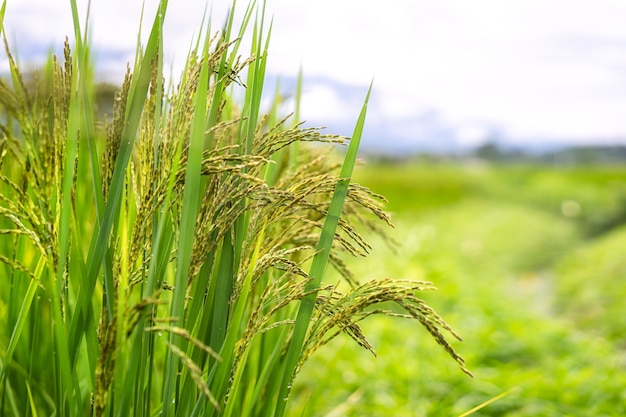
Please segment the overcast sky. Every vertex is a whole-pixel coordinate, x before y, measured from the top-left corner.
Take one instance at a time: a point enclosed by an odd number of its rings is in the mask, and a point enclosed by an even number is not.
[[[374,91],[369,110],[363,146],[370,148],[403,150],[418,147],[454,149],[492,139],[518,143],[626,143],[626,0],[392,0],[387,2],[364,0],[267,0],[267,14],[274,17],[268,72],[270,82],[280,77],[285,88],[291,86],[301,66],[305,75],[303,117],[312,125],[326,125],[332,133],[350,134],[370,82],[374,78]],[[72,39],[71,11],[68,0],[8,0],[5,23],[10,43],[17,48],[21,61],[41,59],[52,46],[58,48],[67,34]],[[138,0],[92,0],[93,44],[97,52],[99,70],[120,81],[126,62],[133,59],[141,6]],[[198,32],[206,3],[201,0],[170,0],[166,20],[166,63],[179,70],[193,37]],[[216,26],[222,25],[230,0],[216,0],[208,3]],[[146,0],[146,26],[152,21],[158,0]],[[78,0],[83,14],[86,10],[86,1]],[[5,55],[0,53],[0,64],[6,68]],[[237,7],[244,9],[248,2],[240,0]]]

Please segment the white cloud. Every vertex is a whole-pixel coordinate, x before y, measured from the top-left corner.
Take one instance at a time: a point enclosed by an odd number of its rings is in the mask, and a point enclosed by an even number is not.
[[[448,0],[399,0],[384,2],[369,0],[268,0],[268,14],[274,17],[268,72],[270,76],[293,77],[303,67],[308,93],[303,104],[303,118],[318,121],[327,120],[329,126],[353,124],[370,81],[374,78],[374,93],[371,101],[368,126],[380,132],[384,126],[403,127],[400,136],[404,141],[425,140],[432,129],[419,127],[429,109],[436,112],[439,124],[448,124],[461,143],[476,141],[479,130],[498,125],[504,135],[516,140],[551,139],[580,141],[594,139],[626,139],[626,28],[626,3],[621,0]],[[20,47],[28,48],[19,42],[46,48],[50,43],[59,44],[72,30],[70,9],[66,0],[9,0],[5,23]],[[141,1],[93,0],[92,10],[94,47],[102,51],[113,50],[122,62],[133,58]],[[166,60],[176,63],[175,71],[181,67],[194,33],[198,31],[205,5],[201,0],[170,0],[166,22]],[[220,25],[230,4],[229,0],[211,1],[215,28]],[[158,0],[146,0],[146,27],[154,16]],[[83,17],[86,1],[79,1]],[[458,126],[472,126],[469,133]]]
[[[501,125],[509,135],[522,138],[582,139],[626,136],[626,124],[619,111],[626,103],[626,88],[623,59],[626,36],[622,17],[626,16],[626,5],[620,2],[562,1],[528,1],[504,2],[494,1],[394,2],[383,5],[379,2],[335,2],[319,1],[314,4],[290,1],[292,11],[287,6],[280,12],[290,17],[309,16],[291,25],[301,33],[314,32],[315,36],[289,37],[285,42],[275,39],[274,48],[290,54],[284,59],[278,59],[283,68],[296,67],[300,58],[307,73],[332,77],[346,83],[366,83],[375,71],[375,88],[384,91],[376,108],[387,118],[404,118],[411,107],[416,117],[429,105],[439,110],[449,123],[454,124],[485,120]],[[310,22],[326,22],[325,28],[317,29]]]

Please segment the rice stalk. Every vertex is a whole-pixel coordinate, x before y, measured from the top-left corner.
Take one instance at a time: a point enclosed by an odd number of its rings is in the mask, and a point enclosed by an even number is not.
[[[0,295],[0,322],[6,330],[0,341],[0,414],[13,415],[218,416],[285,415],[290,387],[305,360],[335,337],[344,334],[369,351],[375,352],[358,323],[374,313],[415,319],[466,372],[464,363],[445,337],[458,335],[416,295],[434,287],[422,282],[362,279],[351,272],[347,258],[367,256],[372,249],[365,238],[392,224],[382,206],[384,198],[351,181],[364,122],[367,98],[352,139],[326,134],[300,123],[298,106],[294,116],[281,116],[277,102],[265,114],[261,106],[271,27],[265,24],[264,5],[248,4],[240,28],[233,28],[235,3],[221,32],[211,33],[209,23],[191,46],[185,69],[176,83],[163,80],[162,28],[168,1],[161,1],[146,47],[139,45],[135,64],[129,65],[119,91],[114,97],[113,114],[102,129],[93,113],[94,90],[87,23],[82,26],[73,0],[74,56],[69,41],[65,43],[62,62],[52,55],[39,81],[31,86],[12,58],[5,38],[11,80],[0,80],[0,282],[9,291]],[[342,282],[329,285],[324,274],[329,264],[339,272]],[[242,40],[251,32],[250,58],[239,56]],[[401,314],[379,308],[390,301],[405,311]],[[342,162],[334,147],[349,144]],[[233,99],[242,90],[242,104]]]

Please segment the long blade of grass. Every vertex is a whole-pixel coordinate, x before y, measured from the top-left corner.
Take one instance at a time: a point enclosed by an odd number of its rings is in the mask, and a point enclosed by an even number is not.
[[[229,235],[223,239],[219,273],[217,277],[218,281],[213,303],[211,347],[215,350],[221,352],[222,362],[213,365],[208,381],[218,399],[222,398],[229,375],[233,353],[232,349],[234,342],[240,331],[239,325],[241,318],[229,317],[230,305],[230,298],[241,259],[242,249],[247,238],[247,232],[249,220],[247,212],[236,220],[233,230],[234,242]],[[241,153],[250,155],[260,111],[260,105],[263,86],[269,38],[269,32],[263,49],[263,24],[265,9],[265,4],[263,4],[260,21],[257,14],[253,34],[251,55],[256,57],[248,69],[247,88],[242,112],[246,121],[240,124],[238,136],[244,138],[243,146],[239,148]],[[246,13],[244,22],[248,21],[251,10],[252,3]],[[200,409],[202,402],[200,400],[193,412],[197,413]],[[241,293],[238,299],[245,298],[245,294]],[[215,410],[208,410],[210,416]],[[238,204],[245,205],[246,201],[242,201]]]
[[[233,353],[236,343],[240,335],[239,330],[239,324],[244,318],[244,313],[248,303],[253,275],[253,267],[248,270],[241,287],[240,293],[235,302],[231,319],[231,323],[235,323],[227,334],[221,350],[219,354],[222,359],[221,363],[214,363],[209,375],[208,380],[214,394],[218,400],[222,399],[228,382],[230,378],[232,369]],[[264,228],[261,233],[257,235],[253,254],[251,260],[251,265],[258,261],[260,252],[264,237]],[[197,403],[191,415],[193,417],[201,415],[201,411],[204,403],[204,397],[201,397]],[[216,410],[212,408],[208,411],[208,416],[212,416],[216,414]]]
[[[234,377],[234,381],[233,385],[236,389],[249,391],[247,401],[240,405],[242,409],[240,417],[253,416],[254,407],[264,403],[271,403],[271,401],[263,401],[263,391],[272,374],[276,369],[280,369],[279,365],[280,355],[283,345],[288,335],[289,328],[285,327],[280,333],[278,337],[273,340],[274,344],[270,354],[265,357],[265,361],[257,379],[254,383],[254,390],[246,383],[243,382],[243,366],[239,367]],[[232,413],[228,413],[233,401],[228,401],[225,415],[233,415]],[[274,392],[270,387],[266,392]],[[233,393],[232,398],[238,398]],[[261,415],[271,415],[269,413]]]
[[[28,397],[30,408],[30,412],[32,413],[33,417],[38,417],[37,408],[37,407],[33,398],[32,391],[29,383],[27,382],[26,381],[26,385]]]
[[[0,8],[0,29],[3,33],[4,31],[4,23],[3,25],[6,8],[6,0],[4,0],[1,7]]]
[[[213,301],[214,306],[212,320],[210,346],[216,351],[220,349],[224,341],[227,329],[229,306],[230,299],[232,291],[234,268],[234,251],[231,237],[228,233],[224,238],[219,263],[216,279],[216,286],[215,297]]]
[[[207,127],[216,125],[222,102],[222,98],[224,94],[227,83],[227,73],[233,65],[237,56],[238,50],[241,44],[241,40],[248,26],[256,0],[251,0],[244,14],[242,23],[238,33],[238,37],[233,43],[230,55],[224,54],[221,59],[217,74],[217,82],[215,86],[207,120]],[[227,20],[224,31],[220,43],[228,44],[231,40],[233,23],[235,19],[236,1],[233,1]],[[207,146],[210,147],[213,139],[214,132],[212,131],[208,134],[207,141]]]
[[[516,386],[492,398],[465,412],[458,416],[459,417],[466,417],[495,402],[503,398],[519,388],[520,387]]]
[[[365,101],[362,108],[342,166],[341,173],[334,192],[316,249],[316,254],[313,259],[309,275],[309,281],[304,289],[307,294],[301,301],[295,322],[293,336],[286,355],[284,372],[282,377],[274,416],[279,417],[283,416],[292,381],[301,356],[304,343],[316,300],[318,296],[316,292],[319,288],[326,268],[339,221],[355,164],[366,115],[372,85],[370,85]]]
[[[34,279],[31,279],[26,293],[23,299],[21,307],[8,345],[4,357],[5,366],[0,367],[0,384],[2,384],[6,375],[6,369],[10,363],[18,341],[29,317],[29,312],[32,305],[35,294],[39,284],[38,280]],[[37,277],[41,276],[45,263],[44,258],[40,258],[35,275]]]
[[[207,36],[204,47],[202,64],[198,86],[194,98],[194,115],[192,120],[183,195],[179,242],[177,257],[175,283],[171,311],[171,317],[175,326],[182,326],[184,319],[185,298],[192,254],[195,230],[201,194],[201,170],[202,154],[204,146],[204,135],[206,120],[207,99],[209,72],[208,58],[210,37]],[[170,411],[170,404],[175,390],[180,358],[168,349],[164,379],[162,416],[168,416]],[[181,337],[170,332],[170,345],[181,348]]]
[[[167,7],[167,0],[161,0],[158,12],[154,22],[138,76],[134,78],[129,97],[130,105],[127,110],[126,117],[126,122],[111,182],[108,200],[105,207],[101,225],[93,236],[87,261],[87,275],[85,279],[85,286],[81,288],[81,293],[78,298],[79,310],[73,321],[70,334],[71,350],[75,356],[84,331],[84,323],[88,315],[88,308],[96,283],[97,277],[109,247],[108,243],[111,230],[120,208],[122,193],[124,186],[126,171],[131,156],[140,119],[146,99],[150,82],[152,69],[151,65],[158,53],[159,45],[159,39],[162,33],[163,18]],[[113,318],[113,290],[114,286],[110,275],[106,273],[104,285],[107,302],[107,308],[110,313],[109,317]]]
[[[104,201],[102,193],[102,182],[100,174],[98,154],[97,148],[95,142],[95,124],[93,118],[93,107],[88,92],[88,76],[80,76],[80,89],[83,103],[82,106],[85,124],[87,130],[87,140],[91,165],[92,186],[94,193],[96,208],[97,221],[100,222],[103,214],[104,206]],[[87,74],[88,70],[87,66],[88,44],[86,41],[87,37],[87,29],[85,32],[85,40],[82,39],[80,25],[76,0],[72,0],[71,5],[76,44],[76,53],[78,64],[78,70],[80,74]]]
[[[135,415],[146,415],[150,405],[152,392],[150,380],[154,363],[154,347],[155,333],[145,331],[148,314],[139,320],[133,336],[132,350],[128,355],[128,362],[129,366],[126,372],[127,377],[124,381],[119,398],[115,403],[116,415],[121,417],[126,416],[133,402]],[[148,299],[153,296],[163,279],[165,267],[173,242],[171,224],[167,215],[156,212],[153,216],[152,252],[147,272],[146,282],[141,293],[142,299]],[[160,75],[163,71],[163,55],[158,53],[157,68],[156,105],[153,126],[154,130],[153,143],[153,162],[155,171],[159,170],[160,162],[159,143],[162,126],[163,100],[163,80]],[[181,142],[178,142],[172,156],[173,167],[171,171],[162,207],[169,207],[171,202],[175,179],[175,174],[179,169]],[[158,50],[163,51],[163,40],[160,36]],[[142,9],[139,32],[141,32],[141,26],[143,19],[143,7]],[[136,48],[139,50],[140,42]],[[156,185],[152,185],[154,191]]]
[[[88,9],[85,21],[85,30],[82,36],[76,1],[72,0],[71,5],[76,46],[75,50],[78,72],[78,102],[74,111],[77,125],[68,124],[68,136],[73,131],[81,129],[86,132],[86,140],[88,145],[91,182],[94,199],[97,224],[101,222],[104,209],[104,200],[102,192],[102,181],[100,175],[100,166],[97,149],[93,106],[90,89],[91,85],[90,68],[88,64],[89,46],[88,40],[89,32],[89,13],[92,1],[88,1]],[[93,343],[95,338],[91,337],[86,345],[89,353],[89,371],[91,386],[94,387],[96,357],[97,345]],[[77,257],[67,253],[68,258],[75,262],[81,270],[80,276],[85,276],[86,266],[80,249],[74,247],[74,253],[79,255]],[[105,281],[112,281],[112,257],[109,252],[104,260],[105,265],[104,270],[108,277]],[[74,233],[73,242],[80,242],[78,226],[79,222],[74,211],[74,223],[71,229]],[[87,329],[93,330],[96,324],[88,319],[85,323]],[[61,226],[62,234],[68,233],[69,227]],[[62,282],[57,274],[57,283],[59,290]],[[61,245],[65,247],[64,241],[66,237],[62,235]],[[86,159],[77,154],[78,162]],[[82,113],[82,124],[79,117]],[[94,316],[89,311],[88,316]]]
[[[271,35],[271,23],[265,42],[265,46],[263,46],[263,29],[265,10],[265,1],[261,9],[261,18],[256,20],[253,36],[251,55],[256,57],[249,70],[248,79],[248,87],[246,94],[244,105],[244,115],[247,116],[247,130],[245,133],[246,140],[245,145],[245,153],[250,154],[260,112],[260,107],[265,77],[265,71],[267,60],[267,52]]]

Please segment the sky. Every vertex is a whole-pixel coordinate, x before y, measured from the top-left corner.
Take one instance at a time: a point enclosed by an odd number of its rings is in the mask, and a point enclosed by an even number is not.
[[[327,126],[327,133],[351,134],[370,83],[374,85],[362,142],[365,149],[391,153],[418,150],[449,151],[460,150],[490,141],[536,147],[559,144],[626,144],[626,0],[391,0],[386,2],[365,0],[267,0],[266,15],[274,18],[267,71],[268,89],[279,79],[283,90],[293,89],[300,67],[304,75],[302,118],[311,126]],[[7,0],[5,27],[10,43],[22,62],[42,60],[51,48],[59,50],[66,35],[72,39],[72,21],[69,0]],[[120,83],[127,63],[133,61],[142,4],[140,0],[92,0],[90,29],[101,76]],[[190,45],[199,30],[206,6],[216,27],[223,24],[231,0],[170,0],[165,22],[165,62],[178,75]],[[154,17],[158,0],[145,0],[146,27]],[[78,0],[81,15],[86,15],[86,1]],[[6,55],[0,52],[0,69],[6,68]],[[237,7],[242,11],[248,2],[239,0]]]

